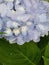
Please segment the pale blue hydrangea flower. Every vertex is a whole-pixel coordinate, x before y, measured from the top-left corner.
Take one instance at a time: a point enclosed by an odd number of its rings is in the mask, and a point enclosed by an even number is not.
[[[20,45],[24,44],[26,42],[32,41],[31,40],[35,42],[39,42],[40,40],[41,35],[42,37],[46,35],[48,35],[49,27],[49,3],[45,1],[35,0],[0,0],[0,32],[6,33],[4,34],[0,34],[0,37],[4,37],[6,39],[12,44],[12,43],[16,43]]]

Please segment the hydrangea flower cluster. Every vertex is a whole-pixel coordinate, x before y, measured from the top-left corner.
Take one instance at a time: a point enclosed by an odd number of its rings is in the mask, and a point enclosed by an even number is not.
[[[49,3],[45,1],[35,0],[0,0],[0,32],[6,33],[4,34],[0,34],[0,38],[4,37],[6,39],[12,44],[12,43],[16,43],[20,45],[25,44],[23,43],[28,42],[32,40],[35,42],[39,42],[40,40],[41,35],[43,38],[44,35],[48,35],[49,27]]]

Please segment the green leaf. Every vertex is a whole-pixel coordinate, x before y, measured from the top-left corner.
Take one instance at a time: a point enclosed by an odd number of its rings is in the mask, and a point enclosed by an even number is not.
[[[48,1],[49,3],[49,0]]]
[[[37,44],[41,51],[42,50],[46,47],[46,46],[48,43],[49,39],[49,35],[47,36],[41,37],[40,43],[39,41],[38,44]]]
[[[43,56],[44,61],[44,65],[49,65],[49,59]]]
[[[26,43],[24,45],[20,46],[16,44],[12,44],[12,45],[8,43],[8,42],[3,39],[0,39],[0,64],[3,65],[37,65],[41,57],[41,54],[39,49],[36,45],[36,44],[32,42]]]
[[[0,34],[4,34],[6,33],[0,32]]]
[[[44,61],[44,65],[49,65],[49,42],[45,49],[45,52],[43,57]]]
[[[40,42],[37,43],[38,46],[40,50],[41,54],[41,59],[38,65],[44,65],[44,61],[42,57],[43,56],[45,51],[45,47],[47,46],[49,40],[49,36],[45,36],[45,37],[42,38],[42,36]]]

